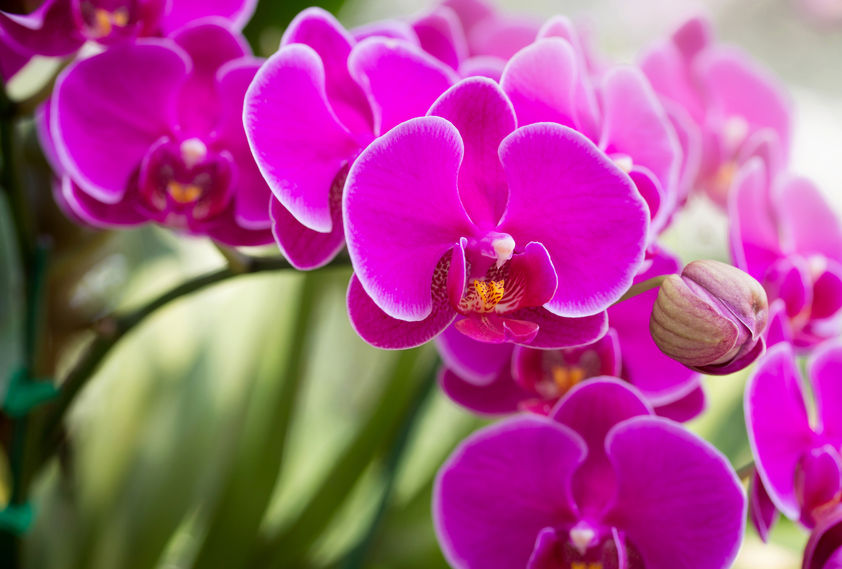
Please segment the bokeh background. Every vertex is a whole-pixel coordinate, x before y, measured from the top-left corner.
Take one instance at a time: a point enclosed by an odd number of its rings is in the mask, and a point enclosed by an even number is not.
[[[38,517],[26,538],[26,566],[38,569],[259,568],[446,569],[433,534],[430,510],[432,480],[439,465],[461,438],[483,423],[424,385],[434,354],[427,348],[401,354],[374,350],[356,337],[345,316],[344,293],[350,270],[337,267],[312,276],[285,272],[238,277],[167,306],[124,339],[81,394],[67,418],[71,443],[36,481],[33,500]],[[738,44],[778,74],[792,94],[797,111],[793,169],[814,179],[842,213],[842,0],[813,0],[826,11],[821,18],[797,0],[718,0],[699,4],[674,0],[500,0],[500,8],[538,19],[562,12],[591,26],[596,44],[610,57],[633,63],[639,50],[700,10],[711,16],[723,41]],[[190,276],[224,265],[219,252],[203,240],[178,237],[154,227],[109,235],[88,233],[60,246],[50,308],[79,349],[89,338],[73,326],[73,315],[94,315],[139,305]],[[689,426],[719,447],[737,467],[750,461],[740,401],[746,374],[707,379],[708,411]],[[684,258],[727,258],[725,219],[703,200],[694,200],[666,237],[668,244]],[[765,546],[750,529],[735,568],[797,569],[806,535],[789,523],[780,523]],[[385,17],[406,17],[432,7],[423,0],[331,0],[321,3],[349,27]],[[275,50],[284,26],[305,5],[297,0],[263,0],[246,32],[256,51],[266,56]],[[42,61],[28,68],[9,88],[21,99],[38,90],[55,63]],[[8,465],[0,463],[0,503],[8,489]],[[78,350],[57,354],[60,369],[68,369]],[[33,175],[26,183],[45,192],[50,180]],[[40,160],[30,131],[28,160],[37,165]],[[82,274],[78,285],[61,287]]]

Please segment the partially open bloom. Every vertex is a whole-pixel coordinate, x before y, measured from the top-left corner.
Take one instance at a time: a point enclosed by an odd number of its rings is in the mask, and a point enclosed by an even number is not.
[[[156,0],[46,0],[31,14],[19,15],[0,11],[0,30],[18,50],[29,55],[64,56],[74,53],[88,40],[108,45],[141,37],[168,35],[179,28],[197,20],[210,17],[225,20],[225,24],[239,30],[244,26],[254,11],[257,0],[178,0],[174,1]]]
[[[786,163],[792,131],[791,103],[776,78],[745,53],[735,47],[720,45],[715,42],[710,24],[705,19],[695,18],[685,23],[668,40],[657,43],[643,57],[640,66],[661,98],[670,104],[671,112],[682,122],[693,125],[701,139],[702,156],[695,186],[705,191],[712,200],[724,208],[736,172],[757,143],[757,137],[776,137],[780,146],[782,161]]]
[[[490,344],[472,340],[451,327],[435,339],[444,364],[440,377],[442,388],[454,401],[475,412],[492,415],[512,413],[521,410],[547,414],[564,395],[578,384],[600,376],[614,376],[624,379],[636,387],[658,415],[681,421],[689,420],[701,412],[705,403],[698,374],[663,354],[651,339],[648,328],[648,319],[658,291],[651,290],[616,304],[608,309],[610,327],[607,334],[595,342],[581,346],[555,350],[537,349],[521,346]],[[644,262],[646,269],[634,279],[636,283],[658,275],[673,273],[679,269],[678,261],[665,252],[661,251]]]
[[[721,375],[735,372],[749,365],[763,353],[765,346],[763,335],[768,317],[768,305],[765,292],[756,280],[739,269],[717,261],[706,260],[689,263],[679,275],[669,275],[662,283],[650,318],[650,330],[653,340],[664,353],[691,368],[703,373]]]
[[[258,72],[246,95],[244,117],[249,143],[260,170],[276,198],[272,203],[273,232],[281,250],[296,268],[309,269],[326,264],[343,246],[341,195],[348,169],[362,150],[374,139],[404,120],[424,115],[432,103],[457,79],[454,71],[413,44],[410,27],[393,26],[389,31],[410,34],[402,39],[375,35],[358,41],[323,9],[310,8],[298,15],[285,32],[279,51],[268,59]]]
[[[267,206],[270,194],[251,157],[241,122],[243,93],[261,62],[251,56],[242,37],[219,25],[207,23],[184,27],[169,39],[151,39],[119,46],[70,66],[58,78],[49,111],[49,132],[45,142],[54,145],[64,201],[77,216],[94,225],[110,227],[132,225],[152,221],[194,234],[205,234],[229,245],[256,245],[271,241]]]
[[[645,205],[628,177],[586,138],[562,125],[544,123],[516,129],[513,108],[497,84],[485,78],[472,78],[457,84],[436,102],[427,116],[403,123],[370,145],[350,169],[344,201],[346,240],[356,274],[348,291],[351,321],[364,339],[381,347],[406,347],[430,340],[455,320],[458,331],[486,343],[508,341],[541,347],[561,347],[591,342],[606,331],[603,311],[626,291],[643,257],[648,217]]]
[[[809,362],[807,373],[812,394],[805,393],[792,349],[787,343],[775,345],[760,363],[746,386],[745,401],[745,414],[749,437],[758,475],[770,499],[783,514],[811,528],[842,504],[842,418],[837,409],[842,397],[842,347],[838,342],[824,345],[815,352]],[[807,405],[812,401],[815,405],[814,412],[809,411]]]
[[[638,393],[616,379],[594,379],[571,390],[549,417],[531,416],[514,417],[476,432],[459,446],[439,472],[434,491],[434,517],[437,534],[447,561],[456,569],[603,569],[621,567],[652,569],[723,569],[731,565],[743,535],[745,501],[740,484],[728,462],[715,448],[668,420],[656,417]]]
[[[828,339],[837,337],[842,329],[842,224],[819,190],[808,179],[777,171],[766,161],[757,156],[744,166],[737,177],[729,208],[731,218],[730,243],[734,264],[752,275],[764,286],[776,316],[777,326],[770,331],[801,349],[809,349]]]

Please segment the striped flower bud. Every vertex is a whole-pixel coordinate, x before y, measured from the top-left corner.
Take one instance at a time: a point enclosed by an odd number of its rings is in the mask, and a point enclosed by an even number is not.
[[[755,279],[735,267],[714,260],[703,260],[689,263],[679,275],[670,275],[663,281],[650,318],[650,332],[655,343],[668,356],[699,372],[716,375],[725,375],[745,368],[764,352],[765,344],[762,335],[766,327],[768,315],[768,301],[764,290]]]

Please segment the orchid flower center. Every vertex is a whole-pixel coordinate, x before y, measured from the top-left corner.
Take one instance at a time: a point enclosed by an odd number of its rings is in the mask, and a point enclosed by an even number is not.
[[[168,140],[160,141],[150,149],[142,165],[139,183],[141,195],[148,206],[162,217],[161,221],[178,224],[179,219],[200,221],[214,217],[226,208],[232,197],[232,183],[233,169],[231,157],[226,153],[216,153],[209,150],[202,140],[192,138],[178,143]]]
[[[78,4],[78,15],[86,36],[95,40],[106,38],[126,28],[133,23],[134,7],[134,2],[130,0],[105,1],[101,0],[81,0]]]
[[[555,365],[551,368],[549,376],[535,386],[537,392],[545,399],[556,399],[562,396],[579,383],[586,377],[586,373],[584,369],[576,366],[570,367],[562,365]]]

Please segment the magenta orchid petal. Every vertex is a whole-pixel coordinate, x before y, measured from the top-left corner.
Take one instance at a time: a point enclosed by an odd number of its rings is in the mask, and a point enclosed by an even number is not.
[[[648,209],[628,177],[588,140],[580,134],[562,125],[542,123],[518,129],[504,140],[500,148],[500,158],[509,183],[509,203],[498,230],[511,234],[517,242],[539,241],[546,247],[558,275],[559,285],[552,299],[544,307],[558,315],[572,317],[593,315],[607,308],[627,290],[642,259],[648,227]],[[547,216],[534,216],[535,211],[554,212]],[[612,232],[604,231],[608,225]]]
[[[781,230],[784,238],[789,242],[794,250],[804,254],[819,254],[838,262],[842,262],[842,226],[833,209],[815,185],[805,178],[795,177],[788,180],[783,184],[777,197],[779,201]]]
[[[455,12],[449,8],[441,6],[431,13],[414,21],[411,27],[417,36],[421,48],[455,70],[459,68],[461,62],[468,57],[468,47],[461,24]]]
[[[842,306],[842,265],[833,261],[828,260],[825,268],[813,282],[813,299],[810,315],[812,319],[817,320],[834,317]]]
[[[87,40],[75,24],[72,3],[66,0],[46,0],[31,14],[21,15],[0,12],[0,31],[16,51],[23,54],[36,54],[54,57],[66,56],[76,52]]]
[[[69,176],[61,176],[60,186],[61,205],[70,209],[70,213],[77,218],[92,226],[102,228],[115,228],[142,224],[148,221],[148,216],[137,201],[129,197],[112,204],[105,203],[90,196],[71,180]]]
[[[276,199],[271,199],[270,211],[272,227],[272,232],[281,252],[294,268],[301,270],[310,270],[323,266],[333,259],[344,246],[344,232],[341,221],[340,195],[336,195],[335,204],[331,204],[334,226],[330,233],[316,232],[299,223]]]
[[[244,38],[215,23],[192,23],[169,36],[188,54],[193,64],[192,72],[180,91],[177,110],[181,129],[184,137],[206,135],[216,126],[223,111],[222,101],[217,97],[208,97],[216,91],[217,72],[225,63],[252,54]],[[241,101],[245,89],[240,94]]]
[[[777,299],[770,303],[769,316],[769,322],[767,326],[766,337],[767,348],[780,343],[792,343],[793,339],[793,332],[786,313],[786,305],[783,299]]]
[[[463,61],[459,68],[459,74],[463,77],[485,77],[493,80],[499,84],[506,62],[501,59],[489,56],[473,56]]]
[[[738,50],[723,47],[712,48],[701,55],[698,64],[699,72],[705,82],[717,87],[710,92],[714,104],[720,108],[724,120],[733,116],[740,117],[747,122],[751,131],[771,127],[778,135],[784,157],[788,155],[788,147],[792,132],[791,103],[784,95],[786,91],[771,74]]]
[[[839,412],[838,406],[842,398],[842,345],[837,341],[824,344],[815,351],[808,364],[808,375],[811,379],[820,425],[820,431],[835,440],[842,442],[842,417]]]
[[[781,512],[792,519],[797,519],[799,508],[795,492],[793,474],[803,451],[811,446],[813,435],[810,426],[791,347],[785,344],[778,344],[771,349],[755,370],[746,387],[745,412],[749,441],[756,460],[756,468],[770,497]]]
[[[608,319],[607,314],[603,312],[590,316],[574,318],[561,317],[543,308],[524,308],[511,314],[512,318],[531,321],[538,325],[538,331],[534,338],[524,345],[535,348],[554,349],[581,346],[595,341],[602,337],[608,330]]]
[[[508,191],[504,172],[498,156],[498,148],[503,139],[515,130],[516,120],[511,103],[496,83],[489,79],[477,77],[460,81],[439,97],[427,114],[445,118],[458,129],[464,144],[464,157],[459,170],[458,186],[461,200],[467,212],[476,225],[484,229],[494,229],[507,205]]]
[[[606,454],[605,441],[608,432],[618,424],[632,417],[653,414],[652,409],[640,396],[625,383],[617,379],[605,377],[593,379],[574,387],[559,403],[551,414],[551,418],[570,428],[582,437],[588,450],[585,460],[575,472],[572,483],[573,493],[581,515],[597,518],[614,497],[617,489],[615,472]]]
[[[767,541],[772,528],[779,518],[779,514],[774,504],[769,497],[756,470],[752,475],[748,491],[748,500],[749,518],[756,530],[759,536],[764,543]]]
[[[513,348],[511,344],[500,345],[480,342],[472,339],[451,326],[435,339],[436,346],[445,366],[452,371],[466,382],[476,385],[487,385],[495,381],[503,369],[508,367],[512,354]]]
[[[457,330],[475,340],[496,344],[507,342],[530,344],[540,330],[538,324],[528,320],[522,320],[510,317],[502,317],[495,314],[489,314],[476,318],[467,318],[456,321],[454,326]]]
[[[547,419],[522,417],[510,419],[476,433],[462,443],[441,469],[435,483],[433,512],[436,530],[446,558],[454,569],[478,569],[484,567],[494,567],[502,569],[522,569],[527,565],[538,535],[542,529],[573,521],[574,512],[570,486],[574,470],[584,457],[586,450],[580,438],[566,427]]]
[[[664,401],[663,403],[657,404],[654,408],[656,415],[678,422],[687,422],[699,416],[706,408],[707,405],[705,393],[700,383],[695,382],[696,386],[686,394],[682,394],[672,401]]]
[[[685,111],[695,124],[700,124],[704,121],[706,100],[700,95],[696,79],[689,70],[690,63],[671,41],[662,41],[654,46],[645,53],[640,62],[641,69],[657,93]]]
[[[801,523],[808,528],[813,527],[817,521],[831,509],[840,505],[842,494],[842,459],[837,449],[827,443],[819,447],[812,449],[802,455],[795,473],[795,485],[796,495],[801,508]]]
[[[561,15],[556,15],[545,21],[539,30],[536,39],[552,38],[553,37],[564,39],[573,47],[576,53],[582,53],[582,48],[578,32],[573,23],[568,17]]]
[[[348,59],[355,41],[350,34],[331,14],[320,8],[311,7],[304,10],[297,15],[285,32],[281,43],[281,47],[293,44],[303,44],[312,48],[322,61],[326,94],[332,108],[344,126],[356,133],[371,132],[373,127],[371,111],[364,92],[356,81],[352,78],[348,68]]]
[[[520,51],[510,59],[503,72],[500,82],[503,89],[511,100],[516,112],[519,126],[524,126],[539,122],[550,121],[577,129],[583,126],[583,119],[587,121],[587,101],[580,87],[582,79],[577,56],[570,44],[559,38],[550,38],[540,40]],[[596,134],[586,132],[587,136]]]
[[[425,115],[431,104],[457,80],[455,72],[432,56],[405,42],[384,38],[368,38],[354,47],[348,59],[348,67],[351,74],[367,93],[374,115],[374,131],[381,134],[385,133],[401,122]]]
[[[700,170],[702,157],[702,134],[698,126],[693,123],[687,111],[672,101],[664,100],[662,102],[677,136],[681,150],[682,158],[675,196],[675,206],[682,205],[692,189]]]
[[[657,417],[634,417],[618,425],[610,432],[606,441],[607,454],[616,472],[618,488],[616,501],[609,516],[615,526],[623,529],[626,538],[640,554],[645,569],[724,569],[730,566],[737,553],[743,534],[746,504],[740,482],[725,458],[710,444],[695,437],[675,423]]]
[[[216,89],[221,103],[222,112],[215,131],[216,143],[230,152],[237,169],[235,196],[235,215],[238,225],[248,229],[266,229],[271,224],[267,205],[272,194],[252,155],[244,128],[241,110],[245,94],[261,64],[261,60],[246,56],[229,62],[221,67],[218,72]],[[341,225],[336,229],[340,235],[342,231]]]
[[[455,127],[440,117],[423,117],[405,122],[371,144],[359,157],[351,168],[346,184],[343,209],[348,249],[360,282],[378,306],[393,318],[416,321],[425,319],[432,311],[431,288],[432,278],[442,256],[465,236],[473,234],[473,227],[459,199],[457,191],[457,175],[463,152],[462,141]]]
[[[443,0],[440,5],[451,9],[457,16],[464,30],[469,31],[473,29],[477,24],[486,19],[495,16],[495,11],[491,4],[483,0]]]
[[[210,17],[225,19],[235,30],[241,30],[251,18],[257,5],[257,0],[178,0],[167,3],[168,9],[161,23],[163,32],[167,34],[197,20]]]
[[[802,569],[842,569],[842,508],[838,508],[821,521],[813,531],[805,547]]]
[[[661,184],[650,170],[635,165],[628,173],[636,188],[647,205],[650,215],[650,224],[649,229],[650,235],[649,240],[654,242],[658,235],[664,228],[669,218],[670,210],[664,190]]]
[[[488,55],[498,57],[502,59],[508,59],[515,55],[518,51],[532,43],[536,37],[541,23],[528,19],[517,19],[510,17],[492,17],[481,21],[468,32],[468,43],[471,53],[481,55]]]
[[[122,198],[130,180],[147,151],[161,136],[169,133],[178,89],[187,76],[191,64],[185,54],[162,42],[147,40],[142,43],[117,46],[95,57],[79,61],[65,70],[58,78],[52,98],[51,131],[59,158],[69,174],[84,190],[97,199],[106,203],[115,203]],[[131,73],[116,71],[131,69]]]
[[[731,250],[734,264],[756,278],[763,278],[767,270],[782,254],[780,247],[776,218],[768,188],[768,183],[762,162],[758,159],[752,159],[739,172],[730,195],[729,210],[731,220],[730,235]]]
[[[29,53],[22,51],[19,47],[12,45],[10,41],[6,38],[5,34],[0,27],[0,78],[7,82],[30,61],[31,57]]]
[[[487,384],[478,385],[468,381],[449,369],[443,368],[439,380],[442,389],[454,402],[476,413],[484,415],[501,415],[510,414],[518,411],[522,401],[529,398],[529,394],[525,391],[512,379],[511,374],[507,368],[502,369],[497,377]]]
[[[244,119],[246,134],[256,162],[270,188],[278,199],[300,223],[315,231],[328,232],[333,229],[329,204],[330,190],[338,173],[357,153],[360,144],[338,120],[326,98],[324,69],[318,55],[311,48],[304,45],[288,45],[270,57],[257,73],[245,96]]]
[[[384,37],[408,42],[414,45],[420,45],[418,37],[410,24],[402,20],[381,20],[361,25],[352,29],[351,34],[355,41],[359,42],[370,37]]]
[[[436,303],[429,316],[423,320],[410,322],[393,318],[378,307],[365,291],[355,274],[350,281],[347,298],[349,317],[353,327],[363,340],[376,347],[384,349],[405,349],[415,347],[425,343],[438,335],[453,322],[457,314],[445,301]]]
[[[633,157],[634,165],[640,165],[652,172],[666,192],[674,193],[680,159],[680,149],[676,134],[664,110],[644,75],[634,67],[616,67],[605,74],[602,87],[604,118],[600,146],[610,153],[617,152]]]
[[[810,307],[813,301],[813,290],[811,282],[810,268],[805,259],[799,256],[782,257],[767,269],[763,283],[768,295],[785,301],[786,313],[789,318],[797,317]]]
[[[272,242],[273,238],[270,228],[252,229],[240,225],[235,218],[233,211],[229,210],[213,219],[203,223],[195,229],[196,233],[204,233],[219,243],[232,247],[243,246],[262,246]]]

